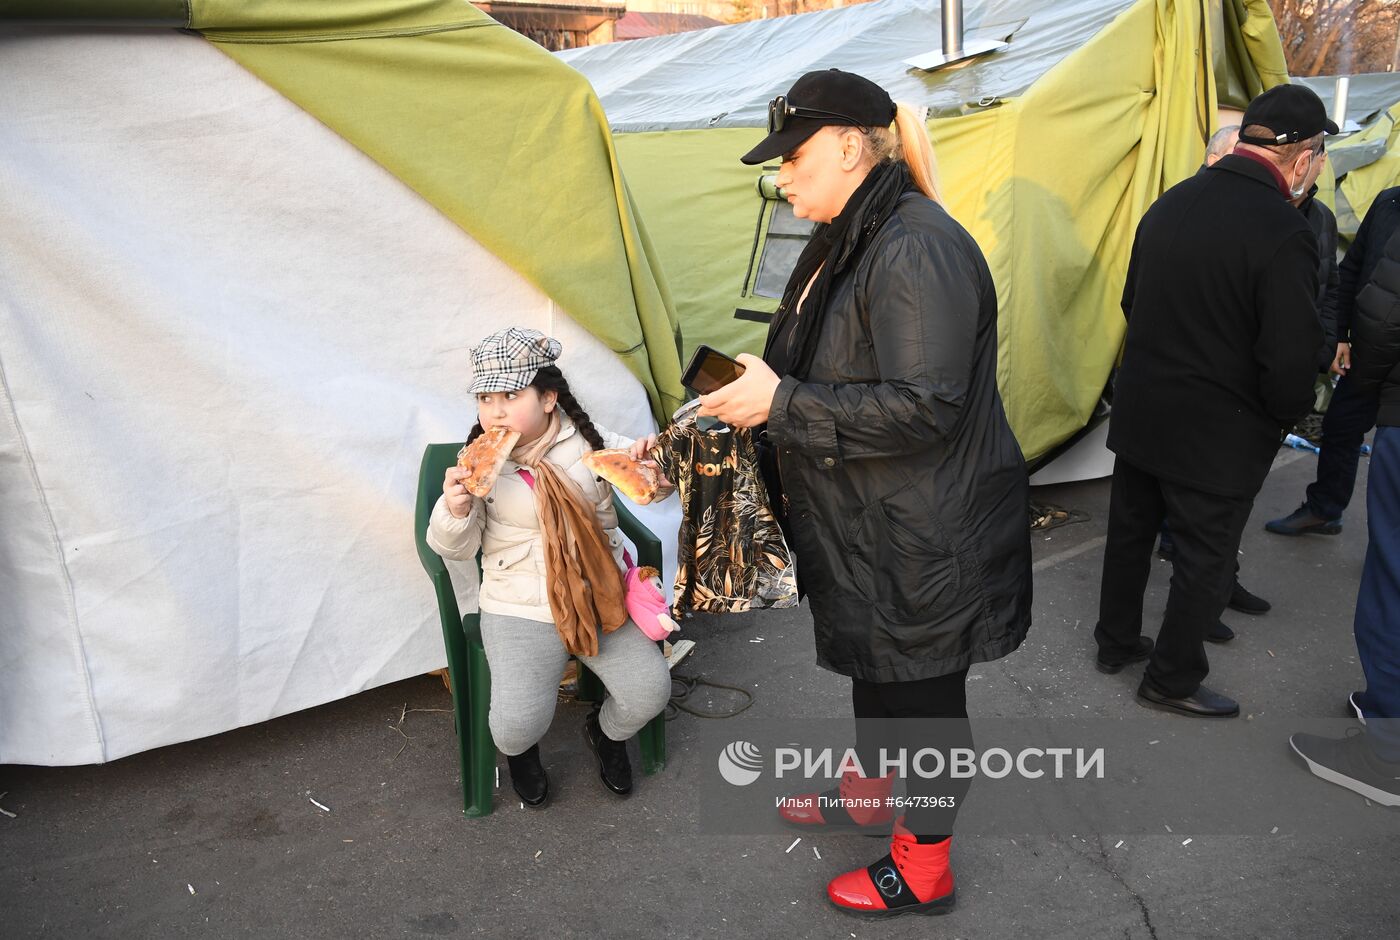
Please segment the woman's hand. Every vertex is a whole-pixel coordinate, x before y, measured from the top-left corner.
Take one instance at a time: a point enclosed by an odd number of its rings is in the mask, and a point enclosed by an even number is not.
[[[453,517],[461,519],[467,517],[470,513],[473,496],[466,489],[462,480],[468,476],[468,471],[458,466],[452,466],[446,470],[443,491],[447,508]]]
[[[752,428],[768,422],[772,402],[781,379],[760,357],[742,353],[737,360],[745,369],[744,375],[711,394],[700,397],[699,416],[712,416],[733,427]]]
[[[649,455],[652,449],[654,449],[658,439],[657,435],[651,434],[634,442],[630,450],[630,455],[633,460],[641,462],[650,462]]]
[[[658,440],[658,435],[652,434],[634,442],[630,450],[630,457],[646,466],[656,469],[660,487],[659,493],[667,494],[675,488],[666,477],[660,472],[658,463],[649,456],[656,445]]]
[[[1346,375],[1351,365],[1351,344],[1344,342],[1339,342],[1336,349],[1336,353],[1330,370],[1332,374],[1340,376]]]

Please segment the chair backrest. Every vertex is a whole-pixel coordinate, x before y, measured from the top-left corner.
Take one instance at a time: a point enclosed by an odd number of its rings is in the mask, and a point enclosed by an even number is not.
[[[427,545],[426,538],[428,524],[438,497],[442,495],[442,484],[447,468],[455,464],[462,443],[429,444],[425,449],[420,468],[415,516],[415,541],[420,561],[433,583],[444,625],[453,624],[460,630],[461,619],[448,570],[442,558]]]

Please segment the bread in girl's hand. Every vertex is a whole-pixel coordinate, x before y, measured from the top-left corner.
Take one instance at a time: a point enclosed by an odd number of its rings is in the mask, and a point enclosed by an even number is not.
[[[631,501],[639,505],[647,505],[654,500],[660,488],[660,474],[655,467],[633,459],[627,450],[617,449],[603,449],[584,454],[583,461],[589,471],[609,482]]]
[[[506,460],[520,439],[520,432],[506,427],[492,427],[459,452],[458,465],[469,473],[462,481],[467,491],[482,499],[490,493]]]

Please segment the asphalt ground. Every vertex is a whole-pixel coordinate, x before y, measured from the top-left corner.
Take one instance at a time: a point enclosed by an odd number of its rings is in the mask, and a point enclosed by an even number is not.
[[[687,621],[699,648],[677,671],[750,690],[755,704],[738,719],[707,720],[682,712],[669,726],[669,764],[622,801],[603,790],[578,732],[587,706],[563,702],[542,746],[555,797],[542,812],[520,808],[504,778],[492,816],[463,818],[448,696],[437,677],[419,677],[266,723],[92,767],[0,767],[0,935],[7,937],[877,937],[1393,937],[1400,904],[1400,812],[1364,805],[1360,798],[1308,776],[1273,730],[1254,735],[1237,760],[1293,787],[1308,802],[1278,803],[1280,819],[1265,829],[1271,797],[1257,776],[1203,786],[1204,765],[1145,757],[1151,774],[1208,807],[1239,808],[1240,826],[1165,831],[1145,804],[1140,819],[1096,826],[1092,814],[1048,812],[1020,834],[977,831],[953,839],[959,901],[950,917],[867,922],[834,911],[822,896],[829,877],[872,861],[885,849],[875,839],[778,832],[730,833],[694,782],[715,779],[715,740],[743,722],[849,715],[849,682],[814,666],[810,614],[804,609]],[[1241,700],[1247,720],[1286,727],[1293,716],[1338,716],[1347,693],[1361,684],[1350,621],[1365,549],[1364,468],[1341,537],[1286,539],[1264,533],[1262,522],[1295,508],[1316,465],[1312,455],[1284,450],[1259,498],[1242,546],[1242,581],[1275,605],[1266,617],[1225,616],[1240,635],[1229,647],[1212,648],[1210,685]],[[973,668],[968,701],[975,720],[1121,719],[1151,735],[1191,735],[1196,721],[1141,709],[1134,697],[1138,669],[1106,677],[1092,670],[1092,640],[1108,500],[1107,480],[1036,489],[1035,499],[1088,513],[1084,522],[1034,535],[1036,596],[1034,625],[1023,648],[1003,660]],[[1171,566],[1157,561],[1145,605],[1149,634],[1159,622]],[[701,688],[686,701],[701,710],[724,711],[740,700],[731,692]],[[1364,825],[1330,829],[1327,820],[1344,812]]]

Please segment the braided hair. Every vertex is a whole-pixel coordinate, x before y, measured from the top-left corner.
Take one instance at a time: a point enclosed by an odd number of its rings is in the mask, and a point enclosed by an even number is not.
[[[592,422],[590,417],[577,400],[562,372],[557,366],[547,366],[540,369],[530,385],[542,394],[551,391],[556,393],[559,406],[594,450],[604,450],[605,446],[601,435]],[[479,421],[473,428],[466,443],[471,443],[485,431]]]

